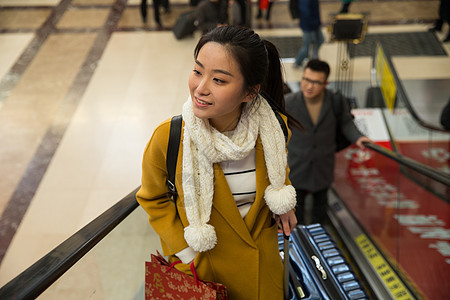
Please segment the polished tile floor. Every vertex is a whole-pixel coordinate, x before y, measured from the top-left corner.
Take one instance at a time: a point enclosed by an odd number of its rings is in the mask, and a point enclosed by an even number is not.
[[[0,285],[4,284],[119,200],[140,184],[141,160],[144,148],[154,129],[160,122],[181,111],[181,106],[187,97],[187,78],[193,63],[192,52],[199,35],[177,41],[170,29],[179,13],[189,10],[186,0],[172,1],[172,13],[162,16],[164,28],[159,31],[154,25],[150,7],[148,24],[142,24],[139,13],[139,1],[113,0],[0,0],[0,214]],[[423,56],[407,57],[397,56],[392,60],[418,111],[429,122],[438,125],[438,115],[450,95],[450,60],[448,56],[430,57]],[[426,31],[437,16],[438,0],[408,1],[362,1],[352,3],[351,12],[370,12],[368,32],[389,32]],[[302,34],[295,23],[288,15],[286,1],[280,1],[275,4],[271,22],[253,20],[253,27],[263,36],[294,36]],[[354,58],[354,81],[365,82],[370,80],[371,57]],[[340,1],[321,1],[321,10],[325,36],[329,36],[326,26],[331,20],[330,14],[339,11]],[[337,43],[326,42],[320,50],[320,57],[335,67],[337,58]],[[290,62],[284,62],[286,82],[297,82],[302,71],[293,69]],[[450,54],[450,43],[441,45]],[[330,80],[337,78],[333,69]],[[440,40],[444,33],[437,33]]]

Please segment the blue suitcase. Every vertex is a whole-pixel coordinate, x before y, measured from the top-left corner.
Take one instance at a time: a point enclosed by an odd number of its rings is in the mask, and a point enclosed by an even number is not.
[[[349,300],[361,300],[369,298],[363,287],[345,257],[325,229],[319,224],[306,225],[298,225],[289,238],[289,296],[284,299],[331,300],[342,299]],[[279,235],[280,252],[283,252],[283,236]],[[284,257],[284,253],[280,254]]]

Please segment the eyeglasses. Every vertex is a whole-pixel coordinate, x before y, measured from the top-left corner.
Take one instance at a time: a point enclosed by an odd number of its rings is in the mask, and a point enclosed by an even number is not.
[[[315,87],[315,86],[319,86],[325,84],[325,82],[312,80],[306,77],[304,77],[303,76],[302,81],[305,82],[309,83]]]

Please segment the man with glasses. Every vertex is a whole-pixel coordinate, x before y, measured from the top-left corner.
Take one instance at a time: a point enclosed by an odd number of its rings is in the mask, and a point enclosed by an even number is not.
[[[327,192],[334,179],[334,158],[336,146],[335,141],[337,119],[332,106],[333,92],[327,89],[330,68],[327,62],[314,59],[308,62],[305,68],[301,82],[301,91],[286,95],[286,110],[294,117],[303,124],[304,130],[292,128],[292,136],[288,145],[288,162],[290,169],[290,179],[297,192],[297,204],[296,213],[299,223],[305,224],[304,214],[305,210],[305,199],[307,194],[311,193],[313,198],[313,206],[311,217],[311,223],[322,222],[326,220]],[[362,135],[353,123],[353,119],[349,112],[345,99],[341,99],[340,103],[341,107],[341,128],[347,139],[362,148],[364,140],[370,142],[370,139]]]

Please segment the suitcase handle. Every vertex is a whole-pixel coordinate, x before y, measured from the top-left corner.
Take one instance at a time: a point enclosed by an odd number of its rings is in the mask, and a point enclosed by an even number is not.
[[[283,277],[284,283],[283,281],[284,293],[284,299],[289,299],[289,252],[290,248],[289,243],[289,236],[283,233],[283,244],[284,248],[283,252],[284,256],[284,273]]]
[[[313,255],[313,256],[310,257],[315,261],[315,265],[317,269],[318,270],[320,271],[322,275],[322,279],[325,280],[327,279],[327,274],[322,266],[320,261],[317,257]]]

